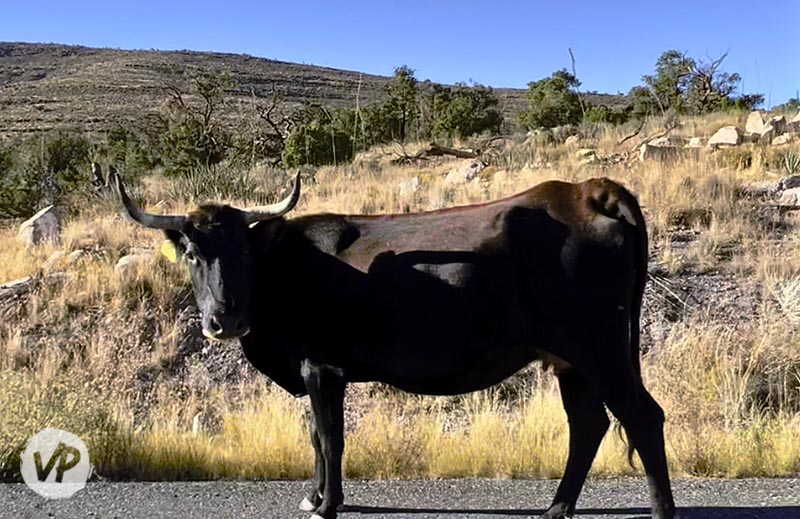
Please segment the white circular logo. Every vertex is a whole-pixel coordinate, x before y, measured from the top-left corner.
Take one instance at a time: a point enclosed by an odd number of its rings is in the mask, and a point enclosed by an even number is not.
[[[32,490],[44,497],[54,499],[69,498],[84,487],[91,471],[88,451],[84,442],[77,436],[64,430],[53,428],[46,428],[29,439],[26,448],[22,454],[20,471],[24,481]]]

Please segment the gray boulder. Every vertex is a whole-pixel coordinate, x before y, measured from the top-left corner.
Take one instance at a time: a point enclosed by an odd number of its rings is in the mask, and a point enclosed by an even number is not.
[[[796,188],[785,189],[781,194],[777,202],[778,206],[792,207],[800,205],[800,187],[794,187]]]
[[[697,156],[697,149],[692,147],[678,146],[673,145],[667,146],[655,146],[649,143],[644,143],[640,148],[639,159],[643,162],[650,160],[661,162],[672,162],[686,159]]]
[[[53,206],[52,205],[43,209],[27,220],[20,225],[18,235],[19,239],[28,246],[35,246],[43,244],[57,244],[60,238],[60,225]]]
[[[775,136],[779,136],[785,133],[787,127],[786,118],[782,115],[778,116],[774,116],[770,118],[767,124],[771,126],[774,130]]]
[[[735,126],[726,126],[721,128],[709,139],[708,144],[710,147],[715,148],[722,146],[736,146],[742,143],[743,134],[741,130]]]
[[[452,185],[468,183],[477,177],[478,175],[486,166],[484,162],[478,159],[470,159],[460,162],[456,168],[448,172],[445,178],[444,183],[448,185]]]
[[[795,137],[796,134],[792,133],[785,133],[775,137],[772,141],[772,145],[778,146],[781,145],[785,145],[793,142],[796,140]]]
[[[146,254],[139,253],[135,254],[131,254],[121,257],[116,264],[115,269],[119,273],[124,274],[129,272],[138,265],[150,263],[154,260],[154,256],[152,253]]]
[[[760,111],[754,111],[749,114],[746,122],[745,131],[748,133],[761,134],[763,130],[764,125],[764,121],[762,115]]]
[[[800,132],[800,112],[798,112],[798,114],[793,118],[789,124],[789,131],[796,132]]]
[[[775,127],[771,124],[766,124],[757,142],[764,144],[768,144],[772,142],[773,139],[777,134]]]
[[[780,182],[780,189],[786,190],[795,188],[800,187],[800,175],[793,175],[783,178]]]

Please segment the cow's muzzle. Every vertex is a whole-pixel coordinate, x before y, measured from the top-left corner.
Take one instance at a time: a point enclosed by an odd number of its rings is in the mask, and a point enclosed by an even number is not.
[[[214,340],[221,340],[238,338],[247,335],[250,330],[249,326],[245,318],[240,315],[227,315],[219,313],[213,313],[208,318],[203,320],[203,335],[208,338]]]

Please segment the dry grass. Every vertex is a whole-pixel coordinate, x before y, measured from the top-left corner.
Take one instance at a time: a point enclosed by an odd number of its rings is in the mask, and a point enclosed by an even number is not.
[[[0,333],[0,451],[4,476],[14,476],[19,452],[28,436],[46,425],[64,427],[87,439],[98,472],[110,477],[138,479],[308,477],[311,469],[311,451],[305,426],[306,404],[270,388],[262,378],[243,378],[237,385],[221,387],[200,376],[176,379],[172,364],[184,340],[176,319],[187,282],[183,270],[155,258],[122,276],[113,269],[118,258],[133,247],[156,248],[162,237],[131,225],[102,208],[89,210],[66,226],[62,245],[29,251],[19,246],[11,229],[0,230],[0,281],[48,271],[35,291],[22,302],[5,307]],[[518,143],[501,154],[479,184],[447,187],[441,179],[452,163],[433,162],[419,166],[393,166],[389,148],[361,154],[351,166],[320,169],[306,188],[296,213],[328,212],[359,213],[400,212],[470,203],[506,196],[547,179],[579,180],[604,174],[622,182],[636,192],[646,210],[657,258],[667,273],[731,271],[762,288],[763,304],[757,314],[733,327],[701,314],[675,324],[664,343],[655,344],[643,361],[645,381],[666,410],[669,462],[676,475],[773,476],[800,472],[800,239],[772,233],[734,193],[738,183],[762,177],[763,163],[754,160],[744,169],[731,168],[717,154],[667,166],[654,163],[588,167],[579,165],[570,150]],[[353,406],[361,410],[348,430],[345,470],[348,477],[559,477],[567,454],[567,426],[553,376],[536,372],[523,395],[508,399],[499,391],[446,399],[381,393],[372,397],[355,392]],[[595,475],[631,474],[620,439],[609,433],[593,468]],[[174,191],[164,178],[145,183],[145,199],[165,212],[185,210],[192,202],[166,198]],[[623,130],[606,129],[595,141],[602,154],[613,153]],[[680,249],[669,238],[676,226],[695,231],[698,239]],[[56,249],[68,253],[77,247],[86,247],[87,255],[77,262],[47,260]],[[731,120],[729,116],[694,122],[692,132],[708,133]],[[410,197],[399,197],[399,183],[419,175],[422,189]]]

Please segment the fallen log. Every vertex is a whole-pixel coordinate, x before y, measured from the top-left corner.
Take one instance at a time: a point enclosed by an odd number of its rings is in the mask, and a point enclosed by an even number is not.
[[[462,150],[441,146],[435,143],[431,143],[427,149],[420,152],[417,155],[422,157],[450,155],[459,158],[466,158],[464,159],[479,158],[478,154],[470,150]]]
[[[8,297],[12,297],[24,294],[25,293],[32,289],[35,281],[30,275],[24,278],[2,284],[0,284],[0,299]]]

